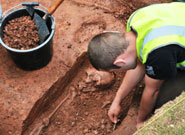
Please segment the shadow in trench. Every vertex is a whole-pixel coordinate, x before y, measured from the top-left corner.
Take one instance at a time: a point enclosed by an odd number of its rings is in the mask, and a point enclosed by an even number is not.
[[[165,81],[160,90],[157,101],[156,102],[155,109],[159,108],[160,107],[164,104],[171,100],[175,99],[178,96],[184,91],[185,91],[185,71],[181,70],[178,70],[177,75],[175,78],[171,79]]]

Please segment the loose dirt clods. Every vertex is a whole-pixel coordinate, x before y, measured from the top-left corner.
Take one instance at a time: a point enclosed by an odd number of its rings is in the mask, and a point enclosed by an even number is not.
[[[35,47],[38,46],[39,40],[38,34],[37,27],[34,23],[30,16],[24,16],[22,17],[16,18],[8,22],[8,23],[5,27],[3,33],[4,31],[4,36],[3,40],[6,45],[13,48],[23,50],[30,49]]]
[[[43,129],[42,135],[47,135],[54,134],[58,132],[62,134],[66,134],[73,135],[71,134],[80,135],[109,135],[118,128],[120,123],[116,125],[111,122],[108,117],[107,112],[115,93],[119,86],[124,74],[123,72],[118,72],[114,74],[112,73],[107,73],[100,71],[95,70],[89,63],[87,59],[82,66],[80,71],[66,89],[71,94],[67,101],[61,106],[57,112],[57,114],[53,116],[53,120],[49,126],[44,131]],[[132,101],[132,97],[133,93],[131,93],[125,99],[122,104],[122,114],[126,115],[128,108]]]

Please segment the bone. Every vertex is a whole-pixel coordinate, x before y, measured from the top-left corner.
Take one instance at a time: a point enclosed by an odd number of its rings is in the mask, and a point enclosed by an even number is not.
[[[116,74],[112,73],[101,71],[96,70],[92,68],[90,68],[86,71],[87,77],[85,81],[87,83],[93,83],[95,87],[107,88],[108,87],[112,85],[115,79],[115,75]]]

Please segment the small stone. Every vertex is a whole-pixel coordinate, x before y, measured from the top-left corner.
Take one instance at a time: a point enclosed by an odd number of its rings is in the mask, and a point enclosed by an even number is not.
[[[101,122],[101,124],[106,124],[106,123],[105,119],[102,119]]]
[[[72,128],[75,124],[75,122],[72,122],[71,126],[72,124]]]
[[[57,121],[56,123],[57,125],[61,125],[61,122]]]
[[[88,116],[90,114],[87,112],[85,112],[85,115]]]
[[[96,130],[95,130],[92,132],[96,135],[98,135],[98,131]]]
[[[102,126],[101,124],[101,129],[104,129],[105,127],[104,123]]]
[[[84,134],[89,132],[88,128],[85,128],[83,131]]]
[[[170,124],[170,127],[174,128],[174,124]]]

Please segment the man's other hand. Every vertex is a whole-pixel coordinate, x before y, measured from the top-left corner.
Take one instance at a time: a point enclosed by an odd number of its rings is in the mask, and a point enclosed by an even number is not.
[[[110,119],[113,123],[117,123],[118,121],[118,116],[120,112],[121,107],[120,104],[118,104],[112,103],[112,104],[108,112],[108,115]]]

